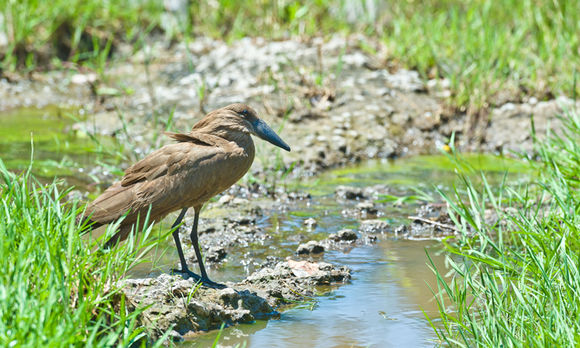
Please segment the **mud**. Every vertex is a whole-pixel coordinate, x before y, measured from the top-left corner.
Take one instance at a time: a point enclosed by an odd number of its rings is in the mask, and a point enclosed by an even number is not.
[[[503,152],[531,150],[530,126],[532,114],[539,135],[549,126],[557,129],[559,125],[556,115],[574,106],[574,102],[565,96],[543,102],[530,97],[525,103],[506,103],[475,116],[446,107],[445,100],[451,94],[447,80],[423,80],[417,72],[381,66],[379,57],[364,53],[362,46],[377,45],[377,51],[381,53],[380,44],[367,42],[363,37],[344,38],[337,36],[328,40],[314,39],[305,42],[293,40],[270,42],[260,39],[243,39],[230,44],[201,37],[188,46],[181,44],[168,47],[162,42],[152,42],[148,48],[129,57],[122,54],[128,50],[119,49],[119,62],[112,64],[102,77],[90,71],[57,71],[0,81],[0,111],[25,106],[42,107],[51,104],[80,107],[83,113],[90,115],[86,122],[79,122],[69,130],[117,137],[122,142],[131,142],[138,157],[170,140],[162,137],[153,142],[154,136],[168,127],[185,132],[208,111],[233,102],[245,102],[255,107],[266,121],[281,129],[281,134],[294,151],[277,159],[276,151],[262,149],[269,144],[258,145],[258,159],[252,168],[253,174],[259,177],[266,170],[285,171],[292,167],[293,176],[312,175],[321,170],[367,159],[396,157],[415,154],[437,153],[455,132],[459,150]],[[173,111],[173,118],[169,125],[169,116]]]
[[[339,267],[326,263],[289,260],[277,263],[273,268],[265,267],[238,283],[227,283],[226,289],[214,289],[200,286],[192,279],[185,279],[178,275],[162,274],[155,278],[131,279],[123,281],[122,290],[131,309],[147,307],[139,316],[139,323],[149,329],[149,338],[153,340],[160,338],[164,333],[169,331],[169,338],[173,341],[181,341],[200,332],[220,328],[223,322],[226,326],[279,316],[278,309],[284,305],[311,300],[315,294],[320,294],[320,286],[344,283],[350,279],[350,270],[344,267]]]

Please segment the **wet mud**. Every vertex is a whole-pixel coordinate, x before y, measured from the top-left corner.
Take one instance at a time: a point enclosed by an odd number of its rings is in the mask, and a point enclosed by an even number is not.
[[[323,170],[369,159],[385,159],[411,155],[439,153],[449,141],[450,135],[455,134],[457,148],[463,151],[482,151],[500,153],[532,150],[530,132],[532,115],[539,136],[549,127],[559,130],[558,114],[580,104],[566,97],[543,101],[531,97],[523,103],[506,101],[475,114],[447,107],[445,98],[450,95],[449,80],[424,80],[417,72],[394,68],[381,63],[380,53],[372,54],[362,48],[374,44],[377,52],[381,52],[380,44],[366,42],[362,37],[341,38],[337,36],[327,40],[316,39],[305,41],[292,40],[269,42],[259,39],[243,39],[230,44],[201,37],[189,45],[179,44],[168,47],[162,42],[152,42],[149,48],[128,57],[121,48],[118,55],[125,58],[110,65],[102,77],[88,70],[53,71],[0,81],[0,110],[30,107],[42,108],[51,105],[69,108],[80,108],[88,117],[63,131],[114,137],[121,142],[131,142],[136,158],[171,140],[159,134],[166,129],[186,131],[208,111],[237,101],[251,104],[267,122],[279,128],[282,136],[292,146],[293,152],[282,156],[258,144],[258,158],[251,171],[257,177],[267,171],[291,171],[294,177],[316,174]]]
[[[219,329],[224,322],[227,326],[280,316],[277,310],[284,305],[300,302],[310,299],[317,294],[316,286],[343,284],[350,279],[350,270],[345,267],[339,267],[323,262],[314,263],[305,261],[288,260],[271,267],[264,267],[238,283],[226,283],[227,287],[223,289],[215,289],[201,286],[192,279],[185,279],[178,275],[162,274],[154,278],[129,279],[122,282],[122,290],[131,308],[142,307],[146,308],[139,316],[140,323],[149,329],[149,339],[156,340],[168,332],[171,341],[182,341],[200,331]]]

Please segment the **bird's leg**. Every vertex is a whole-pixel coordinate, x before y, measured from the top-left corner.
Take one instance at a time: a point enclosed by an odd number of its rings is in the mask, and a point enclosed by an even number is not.
[[[197,280],[201,279],[201,277],[193,272],[189,270],[183,251],[180,240],[179,235],[179,230],[177,227],[183,219],[188,209],[189,208],[183,208],[180,214],[172,226],[173,233],[172,233],[176,246],[180,260],[181,264],[181,270],[172,269],[172,272],[179,273],[183,273],[187,274]]]
[[[203,261],[199,246],[197,229],[199,217],[200,209],[202,207],[194,207],[195,213],[193,225],[190,237],[193,246],[195,251],[199,266],[201,274],[201,280],[203,284],[209,287],[216,288],[225,288],[225,285],[221,284],[211,281],[207,275],[203,262]]]

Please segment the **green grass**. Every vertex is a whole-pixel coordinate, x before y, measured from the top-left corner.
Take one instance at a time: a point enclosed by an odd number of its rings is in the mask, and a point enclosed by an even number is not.
[[[57,183],[46,185],[38,184],[28,171],[18,176],[8,171],[0,160],[0,269],[0,346],[6,347],[105,346],[127,346],[146,338],[144,329],[139,327],[136,318],[140,311],[127,312],[125,301],[116,284],[140,259],[154,244],[145,237],[139,242],[132,240],[110,250],[97,249],[94,241],[80,237],[81,226],[76,222],[76,216],[80,211],[66,201],[67,191],[61,191]],[[115,230],[109,228],[109,235]],[[148,235],[150,229],[143,234]]]
[[[477,108],[484,107],[506,99],[502,94],[515,101],[528,94],[535,95],[541,99],[560,94],[575,96],[580,90],[576,83],[577,68],[580,64],[580,2],[572,0],[508,0],[504,1],[482,0],[463,1],[459,0],[431,0],[420,2],[422,6],[404,1],[395,6],[393,18],[387,27],[385,38],[390,54],[407,66],[416,69],[426,76],[443,76],[450,80],[453,93],[452,100],[455,105]]]
[[[75,61],[86,60],[95,64],[100,63],[109,56],[114,40],[135,41],[141,33],[160,21],[159,16],[162,12],[162,2],[151,0],[118,2],[114,1],[82,0],[58,0],[54,1],[32,0],[0,0],[0,12],[3,19],[0,23],[0,30],[6,35],[8,44],[4,52],[0,52],[2,59],[2,68],[7,70],[19,67],[33,68],[39,64],[58,64],[59,60]]]
[[[371,54],[375,53],[374,43],[381,42],[387,46],[386,56],[380,58],[400,66],[418,70],[425,78],[446,78],[450,81],[452,94],[449,100],[451,105],[473,112],[510,100],[517,101],[530,94],[543,99],[562,94],[575,97],[579,91],[577,68],[580,64],[580,2],[573,0],[508,0],[499,2],[491,0],[364,1],[326,0],[190,1],[186,10],[177,11],[175,16],[168,15],[161,1],[149,0],[123,2],[91,0],[57,0],[49,2],[37,0],[0,0],[0,32],[5,33],[8,44],[0,53],[2,70],[29,69],[48,65],[59,67],[62,61],[79,62],[105,74],[109,58],[121,42],[131,43],[138,51],[152,33],[162,33],[167,39],[190,42],[199,36],[211,36],[229,41],[248,36],[263,36],[272,39],[321,35],[364,33],[369,40],[360,46]]]
[[[548,140],[536,141],[539,162],[529,161],[539,170],[539,178],[529,185],[521,186],[502,185],[499,191],[491,189],[484,176],[480,186],[476,186],[464,176],[464,186],[451,196],[442,194],[449,206],[450,215],[462,232],[457,238],[445,241],[446,247],[453,255],[447,258],[452,271],[452,279],[449,283],[440,270],[435,269],[438,279],[438,289],[434,289],[440,310],[439,323],[432,325],[441,341],[454,346],[495,346],[514,347],[537,346],[577,346],[580,342],[580,137],[580,115],[571,113],[563,119],[566,127],[562,135],[550,134]],[[498,219],[486,219],[490,212],[497,214]]]

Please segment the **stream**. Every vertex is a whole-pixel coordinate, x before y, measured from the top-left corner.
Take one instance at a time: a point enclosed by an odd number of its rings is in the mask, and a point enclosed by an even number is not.
[[[351,281],[309,301],[284,308],[277,319],[238,325],[189,337],[182,346],[210,346],[219,334],[219,345],[224,347],[245,344],[249,347],[318,347],[367,346],[374,347],[397,346],[433,346],[437,344],[436,337],[424,314],[436,319],[438,313],[431,289],[436,289],[435,276],[428,266],[427,252],[438,269],[445,270],[444,256],[440,242],[428,237],[412,240],[389,233],[380,235],[376,242],[335,250],[328,250],[320,255],[301,257],[348,266],[352,271]],[[301,259],[295,254],[297,246],[310,240],[321,240],[345,228],[356,231],[364,217],[344,213],[356,208],[360,200],[337,199],[336,189],[339,185],[360,188],[382,185],[388,189],[390,195],[403,197],[414,194],[414,189],[418,189],[441,202],[435,188],[448,192],[457,182],[454,161],[442,155],[408,157],[396,160],[368,161],[354,166],[328,171],[304,180],[290,179],[284,183],[290,191],[308,193],[310,198],[281,205],[268,198],[250,199],[250,204],[261,207],[261,213],[255,216],[255,225],[270,237],[239,248],[227,247],[227,258],[218,263],[209,265],[210,276],[217,281],[239,281],[265,263],[269,257]],[[102,166],[108,157],[98,153],[94,141],[87,136],[77,135],[67,129],[75,120],[51,111],[31,109],[27,111],[10,112],[0,115],[2,122],[0,149],[5,165],[16,172],[29,166],[31,156],[30,135],[32,129],[34,142],[34,173],[48,182],[55,177],[64,179],[68,185],[74,185],[82,192],[98,191],[90,168],[97,163]],[[499,185],[506,171],[520,173],[526,169],[517,161],[485,155],[467,155],[467,162],[477,170],[486,170],[491,185]],[[394,227],[409,224],[409,218],[424,203],[412,200],[397,204],[367,197],[377,210],[376,217]],[[177,255],[172,241],[166,240],[152,256],[156,262],[143,264],[134,270],[133,277],[152,276],[166,271],[177,263]],[[232,210],[212,203],[201,213],[200,228],[202,233],[206,222],[225,218]],[[317,223],[309,228],[305,223],[310,217]],[[510,181],[519,178],[517,173]]]

